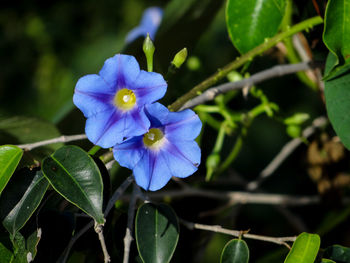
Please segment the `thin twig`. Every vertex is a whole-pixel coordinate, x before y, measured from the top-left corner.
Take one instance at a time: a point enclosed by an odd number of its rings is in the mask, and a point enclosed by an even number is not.
[[[107,216],[117,200],[118,200],[128,187],[134,180],[133,176],[132,175],[125,179],[125,180],[114,193],[110,199],[107,205],[104,214],[106,218]]]
[[[185,197],[194,196],[210,198],[215,199],[222,200],[236,204],[256,204],[275,205],[298,206],[303,206],[310,205],[319,204],[321,200],[319,196],[297,196],[281,194],[275,194],[257,193],[234,191],[214,191],[206,189],[204,190],[189,187],[183,189],[177,190],[161,191],[149,193],[147,196],[151,199],[157,199],[166,197],[173,198],[181,198]],[[350,198],[343,199],[344,203],[350,203]],[[131,195],[124,195],[124,199],[129,199]]]
[[[273,174],[277,169],[285,160],[287,158],[295,151],[295,149],[303,143],[302,139],[296,138],[287,143],[269,164],[262,170],[257,179],[251,182],[247,185],[246,190],[253,191],[258,188],[261,183],[267,178]],[[302,137],[307,139],[318,129],[326,125],[328,121],[326,117],[321,116],[317,118],[313,121],[312,125],[306,128],[302,133]]]
[[[81,229],[72,237],[63,253],[58,261],[58,262],[65,263],[67,260],[70,252],[73,246],[78,239],[92,227],[94,226],[94,222],[92,219],[92,221],[88,223]],[[104,216],[107,217],[107,216],[113,207],[114,203],[118,200],[128,187],[133,181],[133,176],[129,176],[116,190],[111,198],[108,203],[105,211]]]
[[[188,108],[191,108],[197,105],[202,104],[213,99],[220,94],[233,90],[243,89],[245,87],[250,87],[263,81],[273,78],[295,73],[301,71],[308,70],[316,66],[310,62],[300,62],[302,63],[275,66],[269,69],[260,72],[253,75],[249,78],[244,79],[240,81],[234,82],[229,82],[209,89],[204,92],[200,95],[190,100],[183,105],[180,109],[181,110]]]
[[[134,217],[136,202],[139,195],[138,194],[140,190],[138,186],[134,183],[134,186],[128,209],[128,218],[126,231],[124,239],[124,252],[123,263],[128,263],[129,261],[130,247],[133,240],[132,234],[133,230],[134,221]]]
[[[297,239],[296,238],[295,236],[285,237],[274,237],[259,235],[254,234],[250,234],[245,231],[232,230],[224,228],[219,225],[207,225],[189,222],[182,219],[180,219],[180,223],[181,223],[190,230],[197,229],[209,231],[230,235],[236,237],[244,237],[250,239],[259,240],[273,243],[286,246],[290,250],[290,246],[285,242],[293,242]]]
[[[27,144],[17,145],[18,147],[23,149],[27,151],[29,151],[35,148],[36,148],[47,145],[57,143],[64,143],[72,141],[82,140],[87,139],[87,136],[84,134],[80,134],[76,135],[68,135],[70,136],[63,135],[59,137],[42,141]]]
[[[104,237],[103,232],[103,225],[99,224],[96,224],[95,227],[95,231],[98,235],[98,237],[100,241],[101,247],[103,251],[104,257],[104,263],[106,263],[110,262],[110,257],[108,253]]]

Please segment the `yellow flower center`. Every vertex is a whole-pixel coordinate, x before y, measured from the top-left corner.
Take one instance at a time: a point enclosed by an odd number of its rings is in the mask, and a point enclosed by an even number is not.
[[[160,129],[156,128],[151,128],[148,133],[146,133],[143,137],[143,142],[146,147],[151,148],[158,148],[164,141],[164,135],[162,131]]]
[[[131,109],[135,106],[136,102],[136,97],[133,91],[125,88],[124,89],[120,89],[116,94],[114,98],[114,104],[119,108],[126,111]]]

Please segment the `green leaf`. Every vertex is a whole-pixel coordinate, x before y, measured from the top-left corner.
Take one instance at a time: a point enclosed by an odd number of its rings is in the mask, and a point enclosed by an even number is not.
[[[298,236],[286,258],[284,262],[287,263],[312,263],[315,261],[320,245],[320,237],[316,234],[312,234],[306,233],[304,232]]]
[[[11,262],[12,259],[14,255],[13,254],[11,250],[12,246],[11,247],[11,243],[9,239],[8,234],[6,236],[2,235],[0,237],[0,263],[6,263]]]
[[[20,116],[13,117],[9,118],[5,118],[0,116],[0,144],[25,144],[54,138],[60,136],[60,133],[56,127],[52,123],[39,119]],[[30,152],[31,156],[35,158],[40,161],[45,157],[63,145],[62,143],[57,143],[48,145],[35,149]],[[30,164],[30,160],[24,160]],[[25,156],[22,158],[25,159]]]
[[[102,212],[103,192],[103,185],[100,172],[96,164],[90,156],[85,151],[78,147],[74,146],[64,146],[56,151],[50,156],[45,159],[42,164],[42,169],[44,174],[49,181],[53,188],[65,198],[91,216],[97,223],[102,224],[104,223],[104,216]]]
[[[28,252],[26,249],[25,242],[26,242],[24,237],[19,233],[21,232],[17,232],[12,238],[12,240],[14,251],[14,257],[11,263],[27,263],[27,256]]]
[[[325,81],[325,91],[326,105],[328,116],[333,127],[335,131],[344,145],[350,150],[350,115],[346,113],[350,112],[350,65],[349,65],[344,69],[335,77],[329,80]],[[333,63],[336,59],[334,55],[330,53],[327,59],[326,64],[326,68],[325,70],[326,74],[331,70]]]
[[[168,263],[172,257],[178,241],[179,235],[179,229],[177,217],[173,210],[168,206],[164,204],[157,205],[149,203],[146,203],[138,209],[136,217],[136,240],[139,253],[144,263]]]
[[[27,238],[26,245],[27,250],[31,253],[31,258],[34,259],[37,253],[37,247],[41,238],[41,230],[40,228],[35,231]]]
[[[24,193],[22,197],[16,205],[5,218],[3,221],[4,226],[10,233],[13,236],[22,228],[29,219],[39,205],[48,187],[48,182],[40,171],[36,173],[36,174],[28,187]]]
[[[327,248],[326,249],[323,256],[335,261],[338,263],[349,263],[350,261],[350,248],[341,246],[339,245],[334,245]]]
[[[241,54],[246,53],[257,46],[263,43],[267,39],[277,34],[285,12],[285,0],[248,0],[244,1],[240,0],[228,0],[226,8],[226,23],[229,35],[234,45]]]
[[[322,259],[321,263],[337,263],[335,261],[328,259],[322,258]]]
[[[22,149],[12,145],[3,145],[5,146],[0,146],[0,195],[14,172],[18,164],[22,157],[23,153]]]
[[[329,78],[331,73],[338,69],[342,66],[350,62],[350,0],[329,0],[327,6],[325,14],[325,23],[323,35],[323,40],[328,49],[336,56],[336,59],[331,67],[331,70],[327,73],[325,79]]]
[[[223,263],[248,263],[249,259],[249,250],[247,245],[245,241],[240,239],[233,239],[226,244],[222,252],[220,262]]]

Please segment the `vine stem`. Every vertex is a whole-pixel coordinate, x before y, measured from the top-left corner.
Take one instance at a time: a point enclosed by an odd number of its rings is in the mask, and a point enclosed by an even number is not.
[[[180,219],[180,223],[184,225],[186,227],[191,230],[196,229],[209,231],[219,233],[230,235],[236,237],[242,237],[250,239],[259,240],[273,243],[286,246],[290,250],[290,246],[285,242],[293,242],[297,239],[296,238],[295,236],[285,237],[275,237],[265,236],[253,234],[249,234],[248,231],[243,231],[226,229],[219,225],[207,225],[189,222],[182,219]]]
[[[104,263],[107,263],[111,261],[107,249],[103,233],[103,225],[95,223],[95,231],[98,235],[98,237],[100,241],[104,256]]]
[[[225,66],[216,73],[205,80],[196,86],[187,93],[180,97],[173,103],[167,107],[172,111],[176,111],[180,109],[187,101],[193,98],[208,88],[216,83],[225,76],[231,71],[238,68],[243,65],[247,62],[252,61],[253,58],[261,54],[267,50],[274,46],[279,42],[286,38],[291,36],[301,31],[306,30],[324,22],[320,15],[312,18],[308,19],[289,28],[273,37],[230,63]]]
[[[27,151],[29,151],[35,148],[36,148],[47,145],[57,143],[66,143],[66,142],[82,140],[87,139],[87,136],[84,134],[80,134],[76,135],[63,135],[59,137],[51,139],[41,141],[33,143],[17,145],[18,147]]]

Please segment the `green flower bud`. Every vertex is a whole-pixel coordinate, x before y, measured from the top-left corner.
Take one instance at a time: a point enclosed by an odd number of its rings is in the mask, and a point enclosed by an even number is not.
[[[184,48],[178,52],[175,56],[172,62],[172,63],[176,68],[180,68],[181,66],[185,61],[187,57],[188,53],[186,48]]]
[[[144,41],[143,44],[143,50],[145,54],[147,62],[147,68],[149,72],[152,72],[153,70],[153,55],[155,51],[155,47],[150,37],[149,38],[149,34],[147,34],[147,36]]]
[[[291,137],[293,138],[297,138],[301,137],[301,127],[297,125],[288,125],[286,129],[287,134]]]
[[[309,114],[305,113],[297,113],[293,115],[292,116],[285,119],[284,122],[287,125],[300,125],[305,122],[305,121],[309,119]]]
[[[220,162],[220,155],[217,153],[213,153],[207,158],[206,163],[207,172],[206,177],[206,181],[212,180],[211,179],[213,174],[217,167],[219,166]]]

